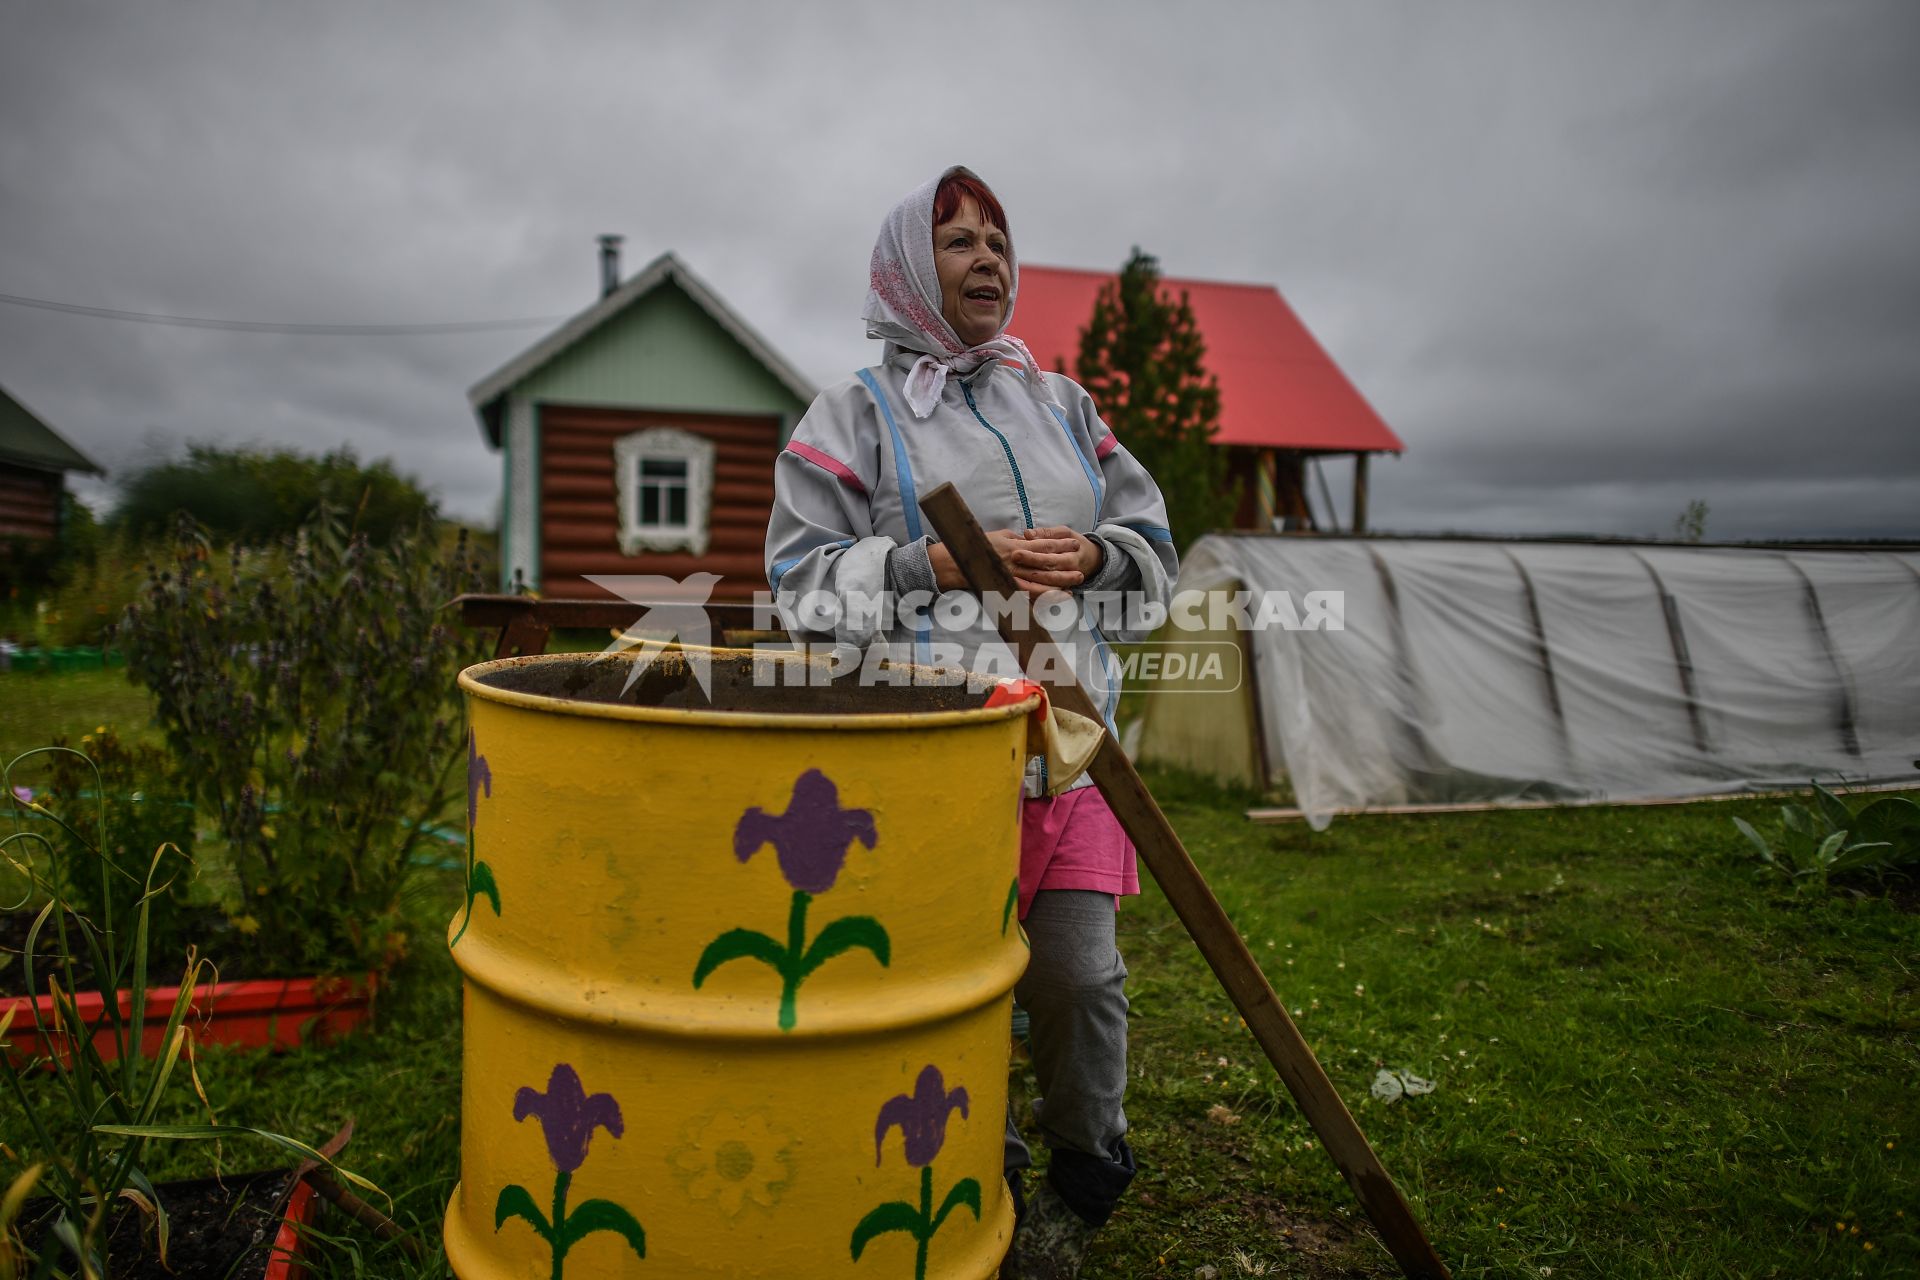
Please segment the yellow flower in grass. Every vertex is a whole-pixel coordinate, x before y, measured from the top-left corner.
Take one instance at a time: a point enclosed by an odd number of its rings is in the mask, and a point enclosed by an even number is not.
[[[726,1217],[737,1217],[748,1199],[764,1207],[773,1207],[787,1187],[790,1172],[788,1155],[793,1144],[792,1135],[771,1125],[763,1114],[737,1115],[721,1113],[695,1123],[688,1140],[671,1158],[692,1199],[715,1199]]]

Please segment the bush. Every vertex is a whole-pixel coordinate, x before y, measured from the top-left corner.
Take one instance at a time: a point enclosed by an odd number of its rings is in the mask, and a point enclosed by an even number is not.
[[[137,539],[166,536],[182,513],[192,518],[213,542],[258,545],[294,535],[324,507],[348,511],[349,527],[380,545],[411,533],[436,515],[435,503],[412,481],[398,474],[387,461],[361,466],[351,450],[343,448],[317,458],[286,450],[231,449],[191,445],[185,460],[163,463],[134,473],[123,483],[121,500],[112,517],[113,526]]]
[[[191,786],[199,813],[226,843],[231,876],[221,901],[238,930],[259,936],[280,971],[355,971],[382,966],[403,946],[398,903],[425,828],[460,795],[463,730],[454,677],[463,666],[484,656],[484,644],[441,608],[453,595],[481,588],[482,570],[464,536],[443,552],[425,527],[380,546],[348,530],[344,513],[326,509],[296,535],[268,549],[235,549],[225,570],[218,569],[205,531],[185,525],[122,624],[130,675],[153,693],[157,719]]]

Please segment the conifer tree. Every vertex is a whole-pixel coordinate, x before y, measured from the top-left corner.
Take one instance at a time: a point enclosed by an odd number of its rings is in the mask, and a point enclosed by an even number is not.
[[[1157,260],[1136,247],[1117,278],[1101,287],[1088,328],[1082,329],[1075,373],[1107,424],[1156,481],[1165,499],[1176,545],[1183,553],[1191,542],[1210,529],[1229,527],[1238,502],[1237,490],[1228,484],[1225,452],[1211,442],[1218,428],[1220,400],[1217,381],[1204,365],[1205,346],[1184,290],[1175,301],[1163,293]]]

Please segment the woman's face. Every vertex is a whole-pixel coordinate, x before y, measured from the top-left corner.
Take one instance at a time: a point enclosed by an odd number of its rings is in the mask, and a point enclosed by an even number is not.
[[[991,339],[1000,329],[1011,291],[1008,236],[986,219],[975,200],[964,198],[951,219],[935,226],[933,233],[934,256],[942,294],[942,314],[964,344],[970,347]]]

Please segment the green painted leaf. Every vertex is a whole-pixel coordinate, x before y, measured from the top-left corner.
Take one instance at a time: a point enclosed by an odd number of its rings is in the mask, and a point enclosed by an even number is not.
[[[890,940],[886,931],[874,918],[863,916],[840,918],[822,929],[808,949],[800,967],[801,976],[810,974],[827,960],[855,947],[865,948],[872,952],[883,967],[890,964]]]
[[[934,1215],[929,1234],[936,1232],[952,1210],[960,1204],[970,1208],[977,1221],[981,1213],[981,1193],[979,1183],[974,1178],[965,1178],[956,1183],[947,1195],[939,1209]]]
[[[850,1244],[852,1260],[858,1261],[868,1243],[877,1236],[895,1231],[904,1232],[919,1241],[925,1228],[916,1206],[897,1201],[884,1204],[869,1212],[854,1229]]]
[[[501,908],[500,896],[495,879],[488,865],[482,861],[475,861],[469,880],[469,896],[475,898],[484,895],[489,902],[496,916],[500,916]]]
[[[528,1191],[519,1185],[510,1184],[502,1188],[496,1203],[495,1214],[495,1225],[496,1233],[510,1218],[519,1217],[527,1221],[541,1238],[553,1245],[553,1232]]]
[[[1001,931],[1003,938],[1006,933],[1018,902],[1019,892],[1019,882],[1017,874],[1011,884],[1003,908]]]
[[[602,1198],[585,1201],[567,1214],[562,1232],[565,1244],[569,1246],[589,1234],[599,1231],[611,1231],[620,1234],[638,1257],[644,1259],[646,1255],[645,1234],[641,1225],[626,1209],[614,1202]]]
[[[753,930],[738,928],[721,935],[707,945],[694,971],[693,985],[697,990],[712,972],[724,963],[741,958],[758,959],[784,975],[787,958],[785,949],[772,938]]]

